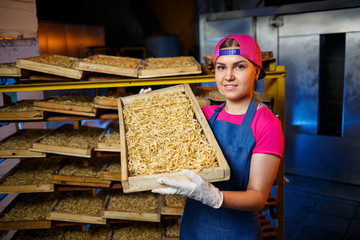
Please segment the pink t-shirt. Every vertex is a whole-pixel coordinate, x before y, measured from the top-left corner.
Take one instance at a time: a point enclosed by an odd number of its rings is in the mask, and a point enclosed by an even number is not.
[[[258,153],[271,154],[279,156],[281,159],[283,156],[284,140],[284,136],[281,127],[281,121],[265,106],[263,106],[257,110],[252,121],[251,126],[256,142],[253,154]],[[241,125],[244,118],[245,114],[239,115],[234,115],[227,113],[224,108],[219,114],[216,119],[228,122],[239,125]],[[206,106],[202,109],[208,121],[214,113],[216,108],[220,107],[220,105],[210,105]]]

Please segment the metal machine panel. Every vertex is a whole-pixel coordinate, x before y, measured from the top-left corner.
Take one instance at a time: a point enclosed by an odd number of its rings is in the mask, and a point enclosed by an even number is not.
[[[343,118],[343,136],[348,137],[359,138],[360,134],[360,80],[359,82],[360,74],[360,61],[359,63],[360,55],[360,32],[354,32],[350,33],[346,33],[346,39],[345,62],[345,71],[344,102],[343,109],[344,107]]]
[[[319,56],[319,35],[314,35],[310,36],[292,37],[279,38],[279,56],[280,60],[278,64],[286,66],[287,74],[285,85],[286,92],[285,101],[285,114],[286,124],[285,122],[286,131],[313,134],[317,134],[318,96]]]
[[[279,29],[279,36],[282,37],[287,36],[302,35],[319,34],[336,33],[345,32],[360,31],[360,8],[356,8],[352,9],[346,9],[342,10],[328,11],[312,13],[300,14],[288,15],[284,16],[283,21],[283,25]]]

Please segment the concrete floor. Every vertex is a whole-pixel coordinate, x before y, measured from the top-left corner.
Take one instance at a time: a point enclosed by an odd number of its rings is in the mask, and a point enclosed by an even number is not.
[[[289,178],[290,182],[285,185],[285,240],[319,240],[323,239],[330,240],[351,240],[360,239],[360,186],[349,185],[310,178],[284,174]]]

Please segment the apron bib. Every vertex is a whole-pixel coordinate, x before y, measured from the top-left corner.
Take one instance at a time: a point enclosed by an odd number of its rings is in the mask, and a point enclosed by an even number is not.
[[[192,239],[217,240],[226,239],[247,240],[252,239],[257,240],[262,239],[262,234],[258,215],[258,211],[240,211],[222,207],[217,209],[205,205],[198,201],[187,198],[185,207],[181,222],[180,239],[188,240]],[[224,121],[216,120],[219,112],[223,110],[225,103],[215,110],[215,112],[208,121],[229,165],[231,173],[229,181],[215,183],[213,184],[221,190],[232,191],[245,191],[248,184],[251,158],[256,142],[252,130],[250,126],[256,111],[258,103],[255,99],[252,99],[243,120],[241,125],[238,125]]]

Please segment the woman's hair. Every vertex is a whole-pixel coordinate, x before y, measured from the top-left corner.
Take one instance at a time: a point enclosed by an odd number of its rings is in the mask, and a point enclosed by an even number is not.
[[[226,39],[220,46],[219,49],[231,47],[240,47],[239,44],[236,39],[230,38]]]

